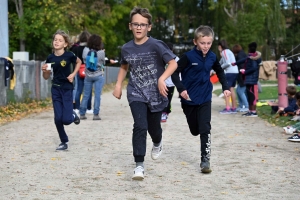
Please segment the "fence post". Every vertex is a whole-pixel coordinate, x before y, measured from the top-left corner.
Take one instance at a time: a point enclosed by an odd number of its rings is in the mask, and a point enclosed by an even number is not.
[[[277,61],[277,68],[278,86],[278,106],[280,107],[284,107],[284,108],[288,106],[288,98],[286,90],[287,84],[287,65],[288,65],[287,61],[284,60],[284,56],[282,54],[279,61]]]

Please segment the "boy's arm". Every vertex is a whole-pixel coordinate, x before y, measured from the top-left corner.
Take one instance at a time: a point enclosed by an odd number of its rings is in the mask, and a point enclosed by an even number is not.
[[[282,110],[285,112],[295,112],[295,109],[296,111],[298,107],[296,103],[296,99],[293,99],[287,107]]]
[[[173,59],[168,62],[168,66],[163,74],[162,74],[158,80],[158,88],[160,92],[163,96],[167,97],[168,93],[167,90],[168,92],[165,82],[165,80],[172,75],[177,68],[177,62]]]
[[[179,77],[180,72],[181,72],[185,69],[189,62],[187,56],[184,54],[179,60],[177,63],[178,67],[177,68],[173,74],[171,76],[172,81],[176,87],[178,92],[179,92],[179,95],[182,91],[186,90],[186,89],[180,80],[180,75]]]
[[[224,71],[221,66],[218,60],[216,59],[215,63],[213,64],[212,68],[216,73],[220,83],[221,83],[222,87],[222,89],[223,91],[228,90],[230,89],[227,83],[227,81]]]
[[[245,62],[248,57],[245,57],[237,61],[235,61],[237,62],[233,64],[235,65],[239,65]]]
[[[76,62],[75,69],[73,71],[67,78],[69,81],[70,82],[72,83],[73,81],[75,76],[79,70],[81,63],[82,63],[80,59],[77,57]]]
[[[51,70],[47,70],[47,63],[45,63],[42,67],[41,69],[43,73],[44,74],[42,74],[44,79],[47,80],[48,80],[51,74]]]
[[[122,83],[126,76],[128,71],[129,65],[127,64],[121,64],[121,65],[118,75],[117,80],[114,91],[113,92],[113,97],[114,95],[117,99],[121,99],[122,93]]]

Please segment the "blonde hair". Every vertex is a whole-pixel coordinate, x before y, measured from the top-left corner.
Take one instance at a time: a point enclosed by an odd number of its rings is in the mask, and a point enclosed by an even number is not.
[[[53,35],[52,42],[52,48],[53,46],[53,42],[56,35],[61,35],[64,39],[67,44],[67,47],[65,48],[69,48],[71,45],[71,40],[69,36],[65,31],[61,30],[57,30]]]
[[[214,32],[211,27],[203,25],[200,26],[195,30],[194,35],[194,39],[196,40],[201,37],[212,37],[214,40]]]
[[[71,45],[72,45],[78,42],[78,36],[72,36],[71,39]]]

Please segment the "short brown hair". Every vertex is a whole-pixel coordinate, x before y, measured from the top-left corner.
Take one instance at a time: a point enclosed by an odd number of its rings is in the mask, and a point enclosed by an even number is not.
[[[235,44],[232,49],[232,51],[234,54],[238,54],[242,49],[241,45],[237,44]]]
[[[211,27],[202,25],[200,26],[195,30],[194,34],[194,38],[196,41],[199,37],[203,37],[207,36],[207,37],[211,36],[213,40],[214,38],[214,32]]]
[[[84,31],[80,33],[79,37],[79,41],[80,43],[87,42],[89,37],[92,35],[87,31]]]
[[[287,94],[293,96],[297,93],[297,90],[295,86],[287,86],[286,89]]]
[[[148,24],[151,25],[152,23],[152,16],[147,8],[134,7],[131,11],[130,14],[130,24],[132,19],[132,18],[135,14],[139,14],[148,19]]]

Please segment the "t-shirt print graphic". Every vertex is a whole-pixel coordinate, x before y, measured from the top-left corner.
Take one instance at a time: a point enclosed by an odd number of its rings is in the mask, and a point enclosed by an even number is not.
[[[149,107],[161,104],[162,98],[158,91],[157,80],[158,82],[157,73],[157,69],[156,62],[157,52],[148,52],[146,53],[140,53],[128,55],[125,59],[129,63],[130,67],[130,73],[131,83],[133,86],[132,90],[130,94],[134,97],[141,98],[151,106]]]

